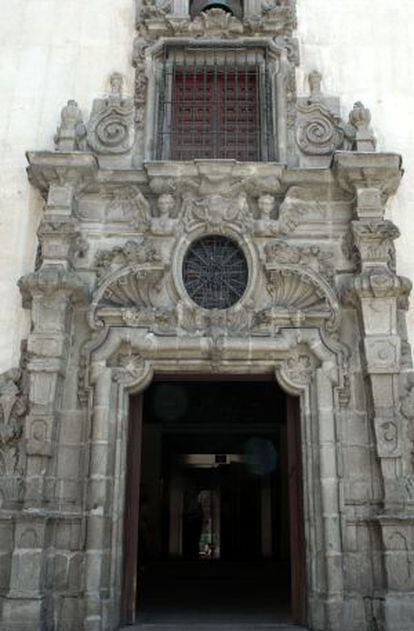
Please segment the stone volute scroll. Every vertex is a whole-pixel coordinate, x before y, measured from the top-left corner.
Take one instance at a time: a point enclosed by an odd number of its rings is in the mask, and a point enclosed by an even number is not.
[[[121,74],[116,72],[112,74],[110,78],[111,92],[106,98],[94,100],[92,111],[87,127],[87,142],[90,148],[99,154],[121,154],[126,153],[132,149],[134,138],[134,132],[133,128],[134,118],[134,109],[132,97],[124,97],[122,92],[123,82],[123,78]]]
[[[329,164],[329,159],[323,156],[330,157],[336,151],[341,149],[350,150],[355,136],[355,127],[343,121],[340,115],[340,103],[338,98],[325,96],[321,90],[322,75],[317,71],[313,71],[308,77],[310,89],[310,97],[299,97],[297,103],[296,136],[297,147],[302,155],[301,164]]]

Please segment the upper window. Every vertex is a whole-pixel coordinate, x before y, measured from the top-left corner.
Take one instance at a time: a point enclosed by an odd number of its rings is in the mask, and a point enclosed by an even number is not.
[[[198,159],[234,159],[240,161],[274,160],[273,148],[274,144],[270,81],[267,68],[266,49],[257,47],[251,48],[200,48],[170,47],[165,51],[160,90],[157,149],[156,154],[158,159],[186,160]]]

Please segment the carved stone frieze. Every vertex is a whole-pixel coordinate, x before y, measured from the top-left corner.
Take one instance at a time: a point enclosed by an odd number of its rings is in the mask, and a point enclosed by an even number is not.
[[[122,92],[123,77],[119,73],[115,73],[110,77],[111,89],[111,93],[107,98],[101,99],[96,99],[93,104],[92,111],[87,127],[87,141],[89,146],[98,154],[122,154],[127,152],[132,148],[134,140],[133,124],[134,120],[134,111],[133,100],[129,97],[123,97]]]
[[[145,20],[153,18],[157,18],[165,16],[171,12],[172,4],[170,0],[143,0],[141,6],[139,16],[141,20]]]
[[[221,335],[231,336],[240,334],[248,331],[251,322],[252,312],[252,305],[247,305],[235,309],[225,310],[213,309],[206,311],[196,307],[192,307],[181,301],[177,306],[177,312],[178,326],[184,331],[188,333],[206,336],[210,336],[214,338]]]
[[[176,331],[178,323],[178,315],[176,310],[165,307],[151,307],[147,308],[123,308],[121,311],[122,322],[128,326],[135,327],[145,328],[149,330],[161,332]]]
[[[298,246],[281,239],[270,241],[264,246],[265,259],[266,263],[270,265],[284,264],[299,265],[303,265],[309,267],[318,272],[331,279],[334,273],[333,262],[333,253],[323,249],[316,245],[306,246]]]
[[[95,260],[95,267],[98,279],[100,279],[118,269],[130,265],[159,263],[161,259],[159,254],[151,242],[143,237],[137,237],[136,239],[127,241],[124,245],[115,247],[110,250],[100,250],[96,253]]]
[[[141,37],[148,40],[154,40],[164,36],[223,39],[236,38],[243,35],[248,36],[266,36],[275,39],[280,36],[291,37],[296,25],[295,3],[264,2],[260,13],[240,19],[218,7],[214,7],[194,17],[171,15],[168,2],[158,3],[154,0],[146,0],[142,9],[144,14],[140,16],[137,26]]]
[[[226,225],[233,226],[241,231],[249,229],[253,222],[253,217],[248,204],[247,197],[245,193],[240,192],[236,197],[224,197],[223,195],[215,194],[207,195],[201,198],[197,198],[188,193],[184,195],[182,214],[182,221],[184,228],[188,231],[192,231],[201,225],[204,225],[206,230],[218,231]]]
[[[151,212],[149,203],[137,186],[131,185],[118,187],[113,190],[110,195],[110,199],[105,208],[105,217],[107,221],[126,221],[138,232],[146,232],[150,226],[151,220]]]

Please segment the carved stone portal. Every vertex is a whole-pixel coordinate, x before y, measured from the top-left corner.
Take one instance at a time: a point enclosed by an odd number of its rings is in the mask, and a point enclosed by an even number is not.
[[[31,325],[24,365],[0,377],[0,627],[22,631],[113,631],[121,626],[121,605],[129,394],[144,391],[156,374],[273,375],[285,392],[300,398],[306,566],[307,628],[316,631],[411,631],[414,618],[414,402],[411,359],[404,324],[411,284],[396,272],[394,241],[399,230],[384,217],[384,203],[397,190],[402,173],[400,156],[376,152],[369,111],[358,101],[345,123],[340,116],[339,99],[323,94],[320,72],[309,75],[310,95],[297,97],[294,65],[299,64],[294,1],[247,3],[244,18],[215,8],[194,17],[178,14],[177,4],[147,0],[138,7],[133,59],[136,73],[133,97],[124,96],[122,75],[112,74],[109,93],[94,102],[89,120],[83,122],[81,108],[72,100],[62,110],[53,151],[29,152],[29,176],[46,200],[38,233],[41,249],[37,269],[20,280],[24,307],[30,311]],[[158,106],[172,99],[169,65],[171,50],[193,53],[208,61],[212,48],[218,60],[224,49],[234,55],[234,63],[259,68],[257,89],[264,92],[277,133],[271,134],[272,161],[244,162],[233,160],[154,160],[159,139],[174,121]],[[205,299],[225,283],[232,298],[224,304]],[[208,247],[200,259],[197,244],[225,244],[220,261]],[[260,53],[260,65],[248,55]]]

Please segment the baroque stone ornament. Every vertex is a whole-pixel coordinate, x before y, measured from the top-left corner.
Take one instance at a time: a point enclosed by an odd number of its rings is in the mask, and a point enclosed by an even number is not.
[[[338,99],[324,95],[318,71],[309,76],[310,95],[297,99],[295,72],[299,52],[292,31],[295,23],[294,0],[258,0],[245,4],[242,20],[217,9],[191,19],[186,3],[176,1],[171,12],[164,0],[137,0],[138,30],[134,53],[136,72],[134,104],[122,95],[121,77],[113,76],[111,94],[97,101],[89,128],[90,150],[84,152],[76,137],[79,113],[74,106],[64,112],[68,144],[62,130],[59,151],[28,152],[30,178],[47,201],[39,233],[44,261],[36,274],[28,274],[20,283],[31,321],[27,375],[29,410],[24,412],[24,389],[15,373],[0,383],[0,628],[40,629],[47,618],[55,628],[109,631],[133,620],[120,619],[122,594],[135,604],[136,575],[130,575],[131,587],[125,590],[125,558],[137,559],[124,536],[123,515],[139,512],[133,497],[125,502],[125,485],[132,480],[128,445],[138,445],[130,432],[140,432],[135,395],[144,395],[144,422],[150,400],[144,391],[156,373],[157,379],[231,381],[264,379],[275,374],[281,389],[275,414],[287,412],[288,447],[301,457],[305,521],[306,617],[302,627],[352,631],[411,631],[414,614],[414,572],[411,563],[414,525],[413,386],[406,373],[413,364],[400,362],[406,338],[405,315],[409,282],[397,276],[393,240],[399,232],[384,221],[384,201],[396,190],[402,173],[400,156],[362,150],[363,135],[369,128],[369,115],[361,105],[354,109],[350,122],[342,122]],[[192,59],[208,76],[213,58],[227,66],[228,76],[240,75],[238,68],[254,70],[260,112],[270,123],[259,130],[272,139],[260,145],[262,160],[252,161],[203,159],[201,152],[192,160],[171,160],[173,138],[159,151],[158,137],[174,127],[174,71],[188,70]],[[190,298],[183,284],[183,261],[191,244],[208,235],[230,238],[241,247],[248,266],[248,285],[241,299],[226,308],[202,308]],[[211,265],[208,258],[195,270],[219,291],[229,265]],[[354,301],[341,306],[336,292],[349,282]],[[339,250],[346,231],[351,263]],[[104,138],[100,140],[94,130],[101,118]]]
[[[150,241],[142,237],[135,238],[137,239],[127,241],[124,245],[115,247],[110,250],[99,250],[96,255],[95,259],[95,263],[98,279],[102,278],[115,270],[128,265],[160,263],[160,256],[155,248]]]
[[[340,320],[340,310],[338,301],[334,292],[325,279],[308,267],[304,267],[288,264],[266,265],[267,289],[272,299],[272,305],[260,312],[260,320],[262,324],[272,321],[277,317],[289,316],[293,321],[300,323],[308,319],[324,321],[327,329],[332,332],[338,328]]]
[[[133,102],[130,97],[123,97],[122,92],[123,77],[118,73],[113,73],[110,78],[111,88],[111,92],[109,96],[104,99],[95,99],[93,104],[92,111],[87,127],[87,140],[88,144],[96,153],[103,154],[122,154],[131,150],[134,140],[133,125],[134,111]]]
[[[375,151],[376,145],[376,140],[373,134],[369,128],[369,125],[371,121],[371,112],[360,102],[354,103],[354,106],[350,113],[349,118],[350,123],[356,128],[355,147],[356,151]]]
[[[142,388],[145,384],[150,382],[153,376],[153,371],[150,363],[139,353],[135,352],[130,347],[129,349],[119,352],[116,357],[109,361],[109,365],[114,366],[112,369],[112,380],[124,388],[128,388],[133,386]]]
[[[141,130],[144,128],[146,105],[147,100],[148,80],[146,72],[145,52],[148,47],[148,42],[138,35],[134,43],[133,60],[133,64],[135,68],[135,88],[134,93],[135,117],[135,125],[137,130]]]
[[[12,369],[0,375],[0,445],[4,445],[17,440],[21,437],[22,431],[22,420],[26,414],[28,405],[27,398],[22,392],[21,387],[22,374],[20,369]]]
[[[322,76],[319,72],[315,71],[309,75],[310,95],[309,99],[299,99],[297,106],[296,135],[296,142],[302,153],[312,156],[321,156],[330,155],[338,149],[350,149],[356,130],[350,125],[346,125],[342,120],[337,109],[338,105],[335,100],[323,97],[321,90],[321,82]]]
[[[175,205],[174,197],[168,193],[164,193],[159,196],[157,202],[158,216],[153,218],[151,224],[151,230],[152,234],[161,236],[174,234],[177,228],[177,220],[174,213]]]
[[[128,221],[132,228],[138,232],[144,233],[149,229],[151,222],[151,212],[149,203],[137,186],[130,185],[128,186],[118,187],[111,192],[110,200],[107,205],[105,211],[105,217],[107,221]]]
[[[78,150],[83,148],[83,141],[86,136],[86,129],[82,118],[82,114],[78,106],[77,102],[73,100],[69,100],[61,112],[61,122],[58,128],[54,139],[57,151],[71,151]]]
[[[210,337],[216,339],[222,336],[236,336],[249,331],[252,317],[252,305],[237,305],[237,308],[223,310],[223,309],[199,310],[199,308],[190,306],[181,300],[177,306],[177,319],[178,327],[184,332],[205,337]]]
[[[284,379],[295,388],[302,388],[308,385],[313,377],[316,365],[315,358],[305,350],[302,351],[298,349],[289,356],[283,363],[280,369]]]
[[[333,253],[325,250],[316,245],[306,246],[297,246],[284,240],[273,240],[266,244],[264,248],[266,263],[274,265],[277,264],[288,264],[309,266],[316,271],[330,277],[333,275]]]
[[[134,241],[128,241],[122,246],[118,246],[109,251],[99,251],[96,256],[96,264],[98,280],[98,286],[93,296],[88,315],[88,322],[93,329],[104,326],[104,321],[96,316],[97,310],[116,310],[122,319],[122,310],[131,308],[146,313],[146,319],[149,312],[153,321],[153,310],[156,306],[153,301],[154,294],[158,293],[166,269],[155,249],[148,241],[141,237]]]
[[[143,0],[140,13],[140,17],[144,20],[154,18],[164,17],[171,12],[171,4],[170,0],[159,1],[155,0]]]
[[[188,192],[184,195],[182,217],[182,223],[188,232],[195,230],[202,225],[206,231],[215,232],[219,232],[225,224],[242,231],[252,225],[253,219],[248,205],[246,193],[240,193],[235,197],[228,198],[218,194],[210,194],[198,199]]]
[[[28,401],[23,382],[23,373],[21,368],[14,368],[0,375],[0,509],[4,502],[13,502],[21,500],[23,488],[23,481],[21,437],[23,432],[23,422],[28,410]]]

